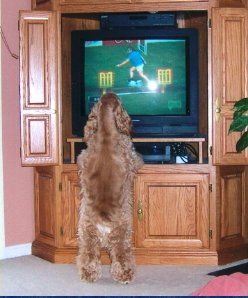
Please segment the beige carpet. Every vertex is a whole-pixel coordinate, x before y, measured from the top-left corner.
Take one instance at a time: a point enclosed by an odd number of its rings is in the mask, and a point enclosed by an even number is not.
[[[247,261],[245,260],[224,266],[186,265],[187,266],[169,265],[155,265],[137,266],[137,271],[136,278],[130,285],[122,285],[115,282],[111,279],[109,272],[109,266],[103,266],[103,276],[99,282],[92,284],[80,282],[77,272],[76,266],[72,264],[68,265],[56,265],[33,256],[27,256],[0,261],[0,295],[3,296],[56,296],[138,296],[181,296],[188,295],[195,290],[204,285],[214,277],[206,274],[210,272]]]

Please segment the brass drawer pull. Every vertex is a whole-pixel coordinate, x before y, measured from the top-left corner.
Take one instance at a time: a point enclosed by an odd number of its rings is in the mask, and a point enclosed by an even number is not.
[[[142,202],[141,200],[138,200],[138,210],[137,208],[138,220],[141,221],[142,221],[143,217]]]
[[[219,99],[217,97],[215,104],[216,108],[215,109],[215,116],[216,122],[220,122],[219,121],[221,117],[221,107]]]

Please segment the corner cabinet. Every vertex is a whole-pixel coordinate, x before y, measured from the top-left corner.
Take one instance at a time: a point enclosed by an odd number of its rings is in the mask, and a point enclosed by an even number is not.
[[[71,30],[100,29],[99,14],[127,12],[154,11],[154,4],[158,11],[178,11],[180,16],[180,27],[199,29],[199,55],[200,129],[207,139],[203,152],[204,164],[186,164],[146,165],[136,174],[135,183],[133,219],[134,231],[134,252],[138,264],[222,264],[248,257],[248,150],[236,154],[235,145],[240,133],[227,134],[232,117],[232,106],[239,98],[248,96],[248,55],[246,49],[248,38],[248,11],[244,1],[208,1],[146,0],[88,1],[80,0],[70,1],[64,0],[44,1],[32,0],[32,6],[34,11],[20,13],[20,99],[21,121],[21,157],[23,166],[35,166],[35,226],[36,234],[32,249],[33,254],[52,262],[61,263],[73,262],[77,253],[77,227],[79,203],[79,185],[76,164],[68,163],[70,145],[66,143],[66,138],[72,138],[71,120],[70,37]],[[104,264],[110,261],[104,251],[102,256]]]

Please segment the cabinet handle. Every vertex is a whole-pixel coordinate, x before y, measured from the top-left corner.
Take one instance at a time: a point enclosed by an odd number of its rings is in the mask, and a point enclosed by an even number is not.
[[[219,122],[221,115],[221,107],[219,99],[217,97],[215,105],[216,106],[215,110],[215,114],[216,122]]]
[[[143,217],[143,216],[142,201],[140,200],[138,200],[138,206],[137,213],[139,222],[140,221],[142,221]]]

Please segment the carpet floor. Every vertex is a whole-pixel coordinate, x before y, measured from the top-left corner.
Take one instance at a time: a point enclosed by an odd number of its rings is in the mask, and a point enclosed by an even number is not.
[[[210,272],[243,263],[247,262],[247,259],[242,261],[222,266],[196,265],[143,265],[137,266],[137,271],[135,280],[126,286],[115,282],[111,279],[109,272],[109,266],[103,266],[103,273],[102,277],[98,282],[93,284],[81,282],[78,275],[76,266],[73,264],[64,265],[58,264],[53,264],[33,256],[26,256],[24,257],[15,258],[0,261],[0,295],[3,296],[186,296],[209,282],[209,281],[215,277],[207,275]]]

